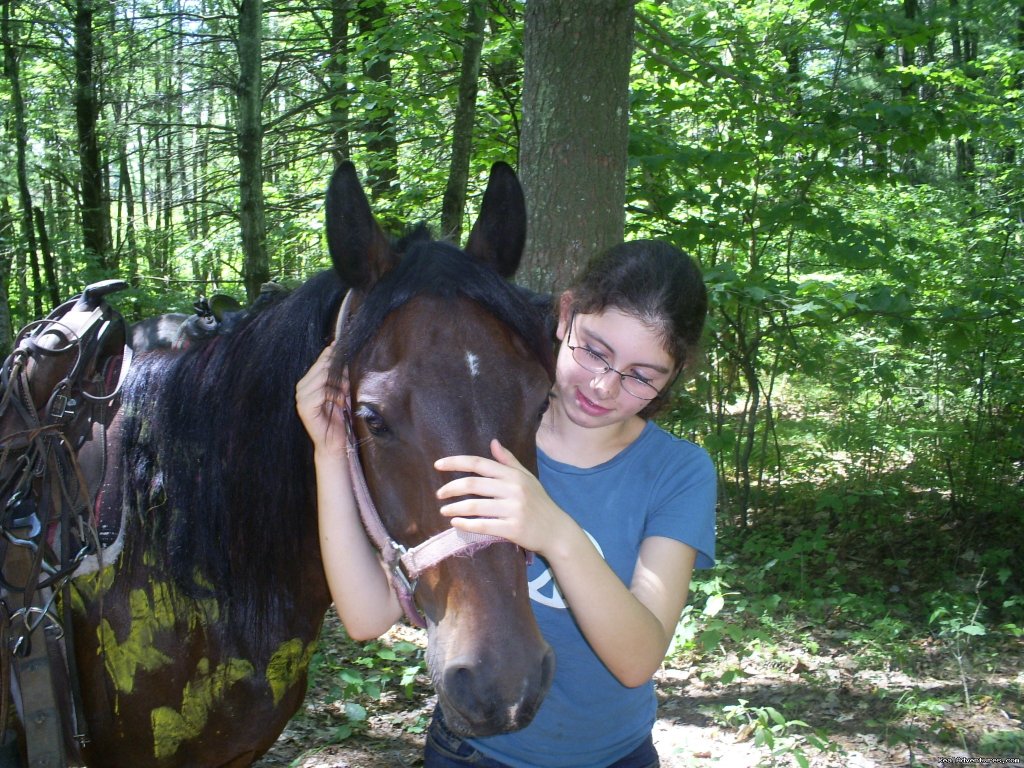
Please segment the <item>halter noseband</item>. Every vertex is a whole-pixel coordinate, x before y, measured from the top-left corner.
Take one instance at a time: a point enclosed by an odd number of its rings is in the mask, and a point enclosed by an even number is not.
[[[419,576],[449,557],[466,554],[494,543],[509,542],[504,538],[449,528],[430,537],[415,547],[408,548],[394,540],[387,530],[369,492],[359,455],[357,438],[355,434],[350,392],[346,392],[344,406],[344,420],[346,424],[348,464],[355,497],[362,522],[372,542],[378,550],[388,570],[392,586],[410,622],[421,628],[426,626],[425,619],[415,603],[414,594]],[[335,338],[339,340],[348,321],[353,292],[349,290],[345,297],[338,315]]]

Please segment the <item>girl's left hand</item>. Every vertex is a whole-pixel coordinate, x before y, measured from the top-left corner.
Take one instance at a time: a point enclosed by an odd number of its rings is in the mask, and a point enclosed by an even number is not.
[[[441,507],[441,513],[450,518],[453,527],[466,531],[499,536],[543,557],[546,545],[558,540],[558,530],[570,519],[550,498],[537,478],[520,464],[516,457],[495,439],[489,444],[494,460],[479,456],[461,455],[439,459],[433,466],[440,471],[473,473],[449,482],[436,491],[439,500],[468,496],[478,498],[464,498]]]

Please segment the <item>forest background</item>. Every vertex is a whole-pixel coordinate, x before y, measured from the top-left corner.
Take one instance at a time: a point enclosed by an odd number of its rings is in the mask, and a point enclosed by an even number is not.
[[[957,706],[977,703],[975,671],[999,658],[1019,658],[1024,622],[1021,564],[1024,539],[1024,151],[1024,3],[1007,0],[743,0],[635,2],[630,18],[624,221],[625,236],[666,238],[700,260],[712,297],[706,361],[663,423],[709,449],[720,473],[720,566],[699,578],[674,651],[696,661],[715,653],[743,659],[774,640],[807,645],[810,627],[842,627],[844,643],[897,666],[935,649],[957,668]],[[291,286],[328,264],[322,237],[322,191],[335,161],[351,156],[364,178],[376,213],[390,225],[422,219],[457,240],[494,160],[519,160],[524,113],[524,17],[531,5],[559,14],[591,14],[609,2],[489,0],[242,0],[2,0],[3,76],[0,85],[0,352],[9,351],[15,330],[96,279],[118,276],[131,282],[115,303],[132,320],[165,311],[189,311],[197,298],[222,293],[249,302],[268,280]],[[596,231],[605,217],[591,209],[575,226],[577,249],[533,250],[533,287],[556,290],[589,248],[588,215]],[[998,696],[1020,755],[1020,667]],[[607,51],[586,44],[570,52],[581,72],[600,67]],[[763,708],[745,712],[768,740],[778,722]],[[525,176],[532,220],[553,214]],[[979,749],[980,734],[950,736],[965,749]],[[743,675],[739,660],[718,679]]]

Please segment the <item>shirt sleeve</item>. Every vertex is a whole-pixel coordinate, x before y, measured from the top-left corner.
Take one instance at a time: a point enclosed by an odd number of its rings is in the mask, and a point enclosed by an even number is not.
[[[705,450],[690,442],[665,434],[672,444],[667,447],[662,445],[665,462],[656,482],[655,502],[645,524],[644,537],[661,536],[681,541],[697,550],[696,568],[712,568],[715,563],[715,533],[717,490],[717,477],[712,460]]]

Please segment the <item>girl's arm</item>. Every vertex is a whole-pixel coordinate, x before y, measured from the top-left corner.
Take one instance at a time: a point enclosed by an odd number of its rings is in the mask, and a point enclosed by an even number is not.
[[[361,523],[349,476],[345,429],[342,417],[345,381],[340,389],[329,382],[328,371],[334,345],[325,350],[296,387],[296,404],[299,415],[314,445],[320,549],[327,582],[335,607],[348,634],[354,640],[363,641],[379,637],[401,618],[402,610],[383,566]]]
[[[581,527],[551,500],[537,479],[495,440],[490,447],[496,461],[474,456],[451,456],[434,463],[438,470],[474,473],[447,483],[437,492],[440,499],[471,495],[479,498],[462,499],[442,507],[442,513],[452,518],[452,526],[465,530],[501,536],[543,557],[553,570],[560,591],[585,637],[611,673],[624,685],[633,687],[646,683],[662,664],[687,597],[697,551],[686,544],[665,537],[649,537],[642,542],[631,584],[626,586],[607,564]]]

